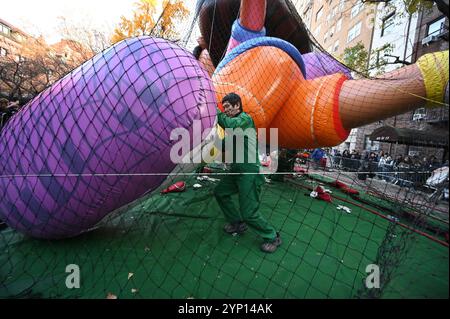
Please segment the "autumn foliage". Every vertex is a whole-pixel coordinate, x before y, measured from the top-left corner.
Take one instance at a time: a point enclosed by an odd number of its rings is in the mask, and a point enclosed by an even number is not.
[[[112,42],[115,43],[127,38],[136,36],[149,35],[156,36],[172,40],[176,40],[179,35],[176,29],[176,24],[189,16],[189,11],[181,0],[164,0],[163,2],[156,0],[141,0],[135,4],[136,8],[131,19],[122,16],[121,21],[114,31],[112,38]],[[162,3],[162,7],[158,6]]]

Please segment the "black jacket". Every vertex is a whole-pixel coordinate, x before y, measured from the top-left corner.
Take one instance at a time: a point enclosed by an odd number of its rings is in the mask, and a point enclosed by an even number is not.
[[[4,126],[9,119],[16,113],[17,113],[17,109],[11,107],[4,110],[0,110],[0,129]]]

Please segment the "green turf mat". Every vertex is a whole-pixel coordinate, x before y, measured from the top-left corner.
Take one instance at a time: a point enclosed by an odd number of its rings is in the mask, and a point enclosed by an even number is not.
[[[387,233],[389,222],[359,207],[344,203],[353,210],[349,215],[335,208],[341,203],[337,200],[331,204],[309,197],[309,191],[288,183],[274,182],[264,185],[261,210],[281,232],[284,243],[275,254],[265,254],[259,251],[260,239],[250,231],[241,236],[234,237],[223,233],[224,219],[212,194],[214,182],[201,182],[203,187],[195,190],[191,186],[199,181],[189,178],[186,192],[163,195],[154,194],[138,202],[116,217],[105,222],[97,229],[72,239],[57,241],[49,241],[29,239],[9,229],[0,232],[0,297],[105,298],[109,292],[121,298],[356,298],[366,278],[366,266],[374,262]],[[448,298],[448,248],[419,236],[411,236],[411,247],[405,260],[395,270],[395,275],[382,295],[387,298]],[[67,275],[65,267],[73,263],[80,267],[81,280],[79,289],[67,289],[65,282]]]

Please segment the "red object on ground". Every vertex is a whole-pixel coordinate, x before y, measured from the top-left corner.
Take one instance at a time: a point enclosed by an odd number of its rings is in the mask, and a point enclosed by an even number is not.
[[[326,193],[322,187],[321,186],[317,186],[315,190],[318,194],[318,196],[317,197],[322,200],[329,202],[332,202],[332,198],[330,194]]]
[[[325,193],[323,188],[321,186],[317,186],[315,190],[318,194],[322,194]]]
[[[161,194],[164,194],[176,192],[182,192],[185,190],[186,186],[185,182],[184,181],[180,181],[170,186],[161,192]]]
[[[212,170],[208,167],[205,166],[202,171],[202,173],[212,173]]]
[[[325,168],[326,168],[327,159],[325,158],[321,158],[319,163],[320,167]]]
[[[327,202],[331,202],[330,203],[332,202],[332,198],[330,194],[326,193],[322,193],[324,194],[318,194],[318,198]]]
[[[337,180],[335,182],[331,183],[331,185],[336,187],[339,188],[347,187],[347,185]]]
[[[448,248],[450,246],[449,245],[448,241],[443,241],[426,233],[409,226],[406,225],[402,223],[398,223],[400,226],[414,232],[427,238]],[[334,195],[336,198],[342,201],[349,203],[367,211],[391,222],[393,221],[383,214],[363,205],[356,203],[358,202],[351,201],[343,197],[340,197],[336,195]],[[311,191],[313,188],[306,186],[298,185],[301,187]],[[448,235],[448,233],[447,232],[446,239]],[[332,184],[334,183],[329,183]]]
[[[348,194],[355,195],[359,195],[359,191],[356,190],[350,187],[344,183],[337,180],[335,182],[331,183],[331,185],[336,187],[340,189],[344,192]]]

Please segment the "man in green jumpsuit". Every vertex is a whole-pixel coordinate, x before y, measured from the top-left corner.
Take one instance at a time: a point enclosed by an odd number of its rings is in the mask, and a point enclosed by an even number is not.
[[[259,235],[263,238],[264,242],[261,246],[262,251],[270,253],[274,252],[282,242],[279,234],[269,222],[263,217],[259,211],[261,187],[265,181],[264,176],[260,174],[260,166],[257,149],[256,129],[252,117],[243,111],[241,98],[236,93],[230,93],[223,98],[222,102],[224,109],[224,114],[218,109],[218,124],[224,128],[227,133],[231,128],[235,132],[242,130],[253,129],[254,134],[244,135],[243,140],[243,149],[237,149],[237,138],[234,137],[240,133],[233,134],[233,160],[231,164],[231,174],[225,176],[217,186],[214,192],[216,198],[228,222],[223,229],[230,234],[240,234],[246,231],[249,225]],[[231,199],[232,194],[238,194],[239,198],[240,210],[237,210]],[[236,153],[243,153],[243,161],[235,160],[240,155]],[[225,144],[227,144],[227,135],[225,138]]]

